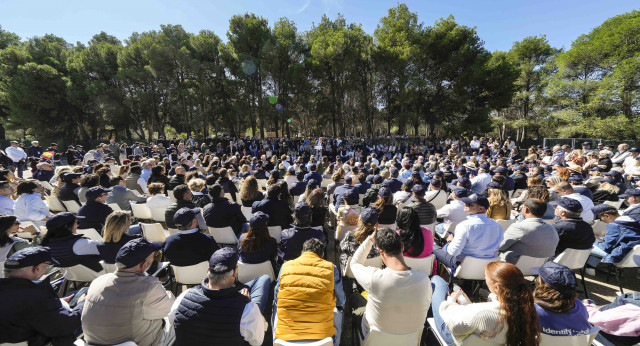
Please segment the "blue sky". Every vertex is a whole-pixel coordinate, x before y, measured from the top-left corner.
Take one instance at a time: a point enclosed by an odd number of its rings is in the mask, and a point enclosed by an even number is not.
[[[160,0],[117,0],[103,1],[81,0],[0,0],[0,24],[4,30],[14,32],[24,39],[50,33],[62,37],[72,43],[79,41],[85,43],[95,34],[104,31],[124,40],[133,32],[141,32],[158,29],[161,24],[181,24],[187,31],[195,33],[203,29],[211,30],[225,40],[229,18],[235,14],[252,12],[264,17],[271,23],[282,17],[288,17],[296,23],[299,30],[306,30],[319,21],[323,13],[334,19],[338,12],[343,14],[348,21],[362,24],[364,30],[372,34],[381,17],[385,16],[389,8],[397,5],[398,1],[352,0],[263,0],[259,1],[239,0],[230,1]],[[508,50],[514,42],[527,36],[546,34],[552,46],[569,48],[572,41],[580,35],[588,32],[610,17],[640,8],[639,0],[541,0],[535,1],[505,0],[418,0],[405,2],[412,12],[417,12],[420,21],[430,26],[438,19],[453,14],[458,23],[477,28],[478,34],[485,42],[485,47],[490,50]]]

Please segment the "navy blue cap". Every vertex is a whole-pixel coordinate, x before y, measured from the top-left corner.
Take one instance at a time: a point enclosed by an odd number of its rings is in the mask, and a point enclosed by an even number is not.
[[[192,208],[194,209],[184,207],[180,209],[174,214],[173,218],[174,224],[178,227],[185,227],[189,225],[194,218],[196,218],[197,214],[200,213],[200,208]]]
[[[485,162],[481,164],[480,164],[479,168],[481,168],[485,170],[489,170],[490,168],[490,164]]]
[[[594,215],[595,219],[599,217],[599,214],[609,211],[617,211],[617,209],[607,204],[599,204],[595,206],[594,206],[591,210]]]
[[[310,164],[310,170],[312,170],[312,171],[317,169],[317,165],[316,164],[312,164],[311,166]]]
[[[65,173],[63,177],[63,180],[68,183],[72,181],[72,180],[77,178],[83,175],[81,173],[77,173],[67,172],[69,173]]]
[[[234,248],[230,247],[226,247],[218,250],[213,253],[209,261],[209,272],[217,274],[222,274],[230,271],[236,268],[239,257],[237,252]]]
[[[307,203],[303,201],[301,201],[297,203],[294,208],[294,214],[297,215],[308,215],[312,213],[311,209]]]
[[[349,185],[351,185],[353,181],[352,176],[346,176],[344,179],[345,183]]]
[[[287,170],[292,173],[296,172],[295,171],[295,167],[291,165],[292,166],[289,166]]]
[[[617,181],[614,178],[610,177],[604,177],[606,178],[597,179],[601,182],[606,182],[612,184],[613,184]]]
[[[380,184],[384,181],[383,180],[382,176],[381,176],[377,174],[373,177],[373,183],[376,184]]]
[[[307,184],[307,187],[313,189],[320,187],[320,183],[316,180],[314,179],[310,179]]]
[[[583,177],[580,175],[576,174],[572,174],[568,179],[569,182],[581,182],[583,181]]]
[[[630,149],[627,151],[636,153],[640,152],[640,149],[634,147]]]
[[[494,180],[487,185],[487,189],[502,189],[502,185]]]
[[[625,198],[630,196],[634,196],[635,197],[640,196],[640,189],[636,188],[632,189],[628,189],[622,194],[617,197],[621,198]]]
[[[423,196],[425,193],[425,189],[424,185],[420,184],[415,184],[417,185],[413,186],[412,191],[414,193],[418,196]]]
[[[463,187],[467,189],[471,188],[471,182],[469,178],[465,177],[461,177],[458,179],[458,183]]]
[[[67,224],[68,224],[77,219],[82,219],[86,217],[82,216],[78,216],[73,214],[69,212],[61,212],[50,217],[46,222],[46,229],[55,229]]]
[[[454,193],[456,197],[460,199],[461,198],[468,197],[469,195],[469,190],[466,189],[466,188],[458,186],[454,186],[452,187],[451,188],[452,192]]]
[[[99,197],[101,197],[103,193],[107,193],[111,191],[111,189],[105,189],[101,187],[97,186],[90,188],[86,190],[85,195],[87,200],[94,200]]]
[[[391,196],[391,192],[387,187],[383,187],[379,189],[378,194],[381,197],[385,199],[389,198]]]
[[[351,188],[346,190],[343,196],[344,199],[357,199],[359,198],[359,194],[358,190],[354,188]]]
[[[373,208],[366,208],[361,212],[360,217],[363,223],[363,224],[370,225],[374,225],[378,223],[378,212]]]
[[[495,173],[506,174],[507,172],[507,168],[506,168],[502,166],[498,167],[494,170]]]
[[[558,206],[560,206],[565,209],[569,211],[577,213],[581,213],[583,210],[583,208],[579,201],[575,199],[564,197],[562,197],[558,203]]]
[[[475,194],[473,194],[467,197],[461,198],[460,199],[461,201],[466,204],[477,204],[484,207],[485,208],[489,208],[490,204],[486,196]]]
[[[576,278],[574,272],[566,266],[556,263],[552,261],[548,261],[538,268],[538,273],[541,279],[549,286],[564,295],[572,294],[576,288]]]
[[[269,219],[269,215],[260,211],[258,211],[251,216],[249,223],[252,228],[261,228],[267,226]]]
[[[591,143],[589,142],[584,142],[583,141],[582,146],[591,145]]]
[[[601,172],[602,170],[602,169],[596,166],[593,166],[589,168],[588,171],[594,171]]]
[[[49,247],[35,246],[23,249],[16,252],[9,257],[4,264],[4,268],[9,269],[16,269],[39,265],[48,261],[55,265],[59,265],[59,263],[53,258]]]
[[[436,188],[440,188],[442,183],[440,179],[434,178],[435,179],[431,179],[430,182],[431,185]]]
[[[466,168],[464,166],[460,166],[456,171],[457,173],[462,174],[466,174]]]
[[[416,171],[414,171],[413,173],[412,171],[411,177],[413,178],[420,179],[422,178],[420,172]]]
[[[398,174],[398,169],[396,168],[391,168],[390,170],[390,174],[393,176]]]
[[[88,161],[88,164],[98,163],[100,161],[93,159],[92,159]]]
[[[124,269],[131,268],[141,263],[152,253],[163,248],[163,242],[151,242],[145,238],[136,238],[131,240],[121,247],[116,256],[116,262],[122,264]]]

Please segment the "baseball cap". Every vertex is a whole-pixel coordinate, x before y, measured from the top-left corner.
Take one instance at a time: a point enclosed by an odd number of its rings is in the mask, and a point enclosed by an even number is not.
[[[107,193],[113,190],[109,189],[105,189],[101,187],[97,186],[96,186],[88,189],[87,189],[85,193],[87,200],[93,200],[99,197],[101,197],[103,193]]]
[[[383,187],[379,189],[378,194],[381,197],[385,199],[389,198],[391,196],[391,192],[387,187]]]
[[[69,183],[70,182],[74,179],[78,178],[79,177],[83,175],[80,173],[75,173],[69,172],[64,174],[64,178],[63,178],[65,182]]]
[[[296,204],[294,208],[294,214],[297,215],[308,215],[312,213],[311,209],[307,203],[303,201],[301,201]]]
[[[502,185],[494,180],[487,185],[487,189],[502,189]]]
[[[501,166],[495,169],[495,173],[498,173],[503,174],[507,173],[507,169],[505,167]]]
[[[55,229],[67,224],[68,224],[77,219],[84,219],[84,216],[78,216],[73,214],[69,212],[61,212],[50,217],[46,222],[46,229]]]
[[[50,249],[48,247],[36,246],[34,247],[29,247],[18,251],[13,254],[6,260],[4,264],[4,268],[9,269],[16,269],[28,267],[38,265],[45,262],[49,261],[54,265],[60,265],[52,256]]]
[[[583,142],[582,145],[583,146],[591,145],[591,143],[589,142]]]
[[[441,186],[441,180],[439,179],[431,179],[430,182],[431,185],[436,188],[440,188]]]
[[[628,189],[622,194],[617,197],[621,198],[625,198],[630,196],[634,196],[635,197],[640,196],[640,189],[635,188],[633,189]]]
[[[269,215],[260,211],[258,211],[252,215],[250,219],[249,224],[252,228],[261,228],[267,226],[269,219]]]
[[[594,215],[595,218],[599,218],[599,214],[609,211],[616,211],[617,209],[607,204],[599,204],[595,206],[591,209],[591,210]]]
[[[487,197],[481,195],[475,194],[473,194],[467,197],[461,198],[460,199],[461,201],[466,204],[477,204],[484,207],[484,208],[488,208],[489,206],[489,202],[487,198]]]
[[[416,194],[418,196],[423,196],[425,193],[425,189],[424,185],[420,184],[417,184],[412,187],[412,192]]]
[[[183,227],[188,226],[198,213],[200,213],[200,208],[187,208],[185,207],[180,209],[174,214],[173,219],[175,225],[179,227]]]
[[[463,187],[458,186],[454,186],[452,187],[451,188],[452,192],[454,193],[456,197],[460,199],[469,196],[469,190],[468,190]]]
[[[617,181],[614,178],[610,177],[604,177],[606,178],[597,179],[601,182],[606,182],[612,184],[613,184]]]
[[[222,274],[230,271],[236,268],[238,260],[238,254],[235,249],[230,247],[225,247],[227,248],[222,248],[214,252],[210,258],[209,263],[209,272],[217,274]]]
[[[538,273],[541,279],[549,286],[564,295],[567,295],[576,290],[576,278],[574,272],[565,266],[552,261],[548,261],[538,268]]]
[[[560,206],[565,209],[569,211],[579,213],[583,211],[583,208],[579,201],[576,200],[571,198],[563,197],[562,197],[558,203],[558,206]]]
[[[118,252],[116,258],[116,262],[122,264],[124,269],[134,267],[142,262],[152,253],[163,248],[163,242],[151,242],[145,238],[136,238],[126,243]]]
[[[360,217],[363,223],[369,225],[374,225],[378,223],[378,212],[373,208],[366,208],[361,212]]]

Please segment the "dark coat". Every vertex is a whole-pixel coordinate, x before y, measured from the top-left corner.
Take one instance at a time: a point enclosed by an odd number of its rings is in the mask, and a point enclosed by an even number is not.
[[[86,217],[83,219],[79,219],[79,223],[78,228],[81,229],[93,228],[102,234],[102,229],[106,221],[106,218],[114,211],[111,207],[103,203],[92,201],[87,201],[87,204],[86,204],[80,208],[77,215]]]
[[[245,217],[241,210],[240,205],[230,202],[226,197],[220,197],[215,199],[204,207],[203,214],[206,224],[210,227],[219,228],[231,226],[237,236],[241,233],[243,224],[247,222]]]
[[[289,204],[285,201],[284,201],[267,197],[264,200],[254,202],[252,209],[252,213],[259,211],[263,212],[270,216],[268,226],[280,226],[283,230],[289,228],[293,220],[292,215],[291,217],[292,212]]]
[[[586,222],[581,219],[562,219],[556,222],[554,226],[559,236],[559,242],[556,249],[556,254],[559,254],[568,248],[577,249],[591,249],[595,241],[595,236],[592,227]]]

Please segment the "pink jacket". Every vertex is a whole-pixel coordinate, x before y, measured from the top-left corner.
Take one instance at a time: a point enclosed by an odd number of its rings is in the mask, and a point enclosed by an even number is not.
[[[589,304],[585,304],[589,317],[588,321],[592,324],[601,328],[602,331],[606,333],[618,336],[640,336],[640,307],[633,304],[626,304],[610,309],[603,311],[598,310],[597,306]]]

